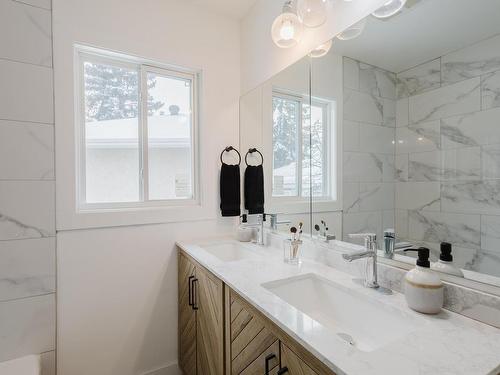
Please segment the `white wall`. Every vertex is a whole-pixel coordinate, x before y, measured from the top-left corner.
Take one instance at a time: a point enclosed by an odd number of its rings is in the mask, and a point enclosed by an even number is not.
[[[239,27],[237,22],[179,1],[165,0],[85,0],[53,0],[54,40],[57,199],[58,315],[58,373],[75,375],[82,374],[136,375],[162,368],[177,361],[177,297],[175,240],[211,236],[230,232],[234,219],[218,219],[218,183],[219,153],[224,146],[238,143],[239,57]],[[134,55],[164,63],[202,70],[201,170],[202,176],[203,214],[194,222],[84,229],[78,227],[101,226],[103,222],[89,220],[82,222],[73,219],[75,176],[75,145],[73,111],[73,46],[76,42]],[[162,213],[150,221],[167,222],[177,219]],[[116,224],[131,223],[136,215],[130,214],[125,222],[116,220]],[[113,225],[112,217],[104,222],[108,227]]]
[[[382,5],[387,0],[357,0],[348,2],[342,1],[335,1],[329,10],[328,21],[319,28],[311,29],[306,29],[301,42],[298,46],[290,49],[281,49],[274,44],[271,38],[271,26],[274,19],[281,11],[284,0],[259,0],[241,22],[241,90],[245,93],[256,87],[301,58],[320,44],[330,39],[345,29],[363,18]]]
[[[58,232],[58,373],[76,375],[136,375],[167,367],[177,361],[177,266],[175,244],[176,239],[205,238],[231,231],[233,225],[223,225],[214,220],[205,222],[179,223],[139,226],[127,226],[104,229]]]

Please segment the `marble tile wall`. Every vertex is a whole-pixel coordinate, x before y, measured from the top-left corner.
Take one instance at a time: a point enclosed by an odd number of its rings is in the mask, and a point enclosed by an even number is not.
[[[486,40],[397,74],[396,133],[395,156],[396,175],[395,198],[396,231],[400,237],[429,245],[436,259],[441,240],[455,244],[455,260],[462,266],[468,269],[500,277],[500,63],[500,35]]]
[[[0,96],[0,362],[28,354],[42,353],[43,375],[55,375],[55,287],[55,240],[54,135],[51,0],[0,0]]]
[[[343,238],[348,241],[348,233],[373,232],[381,236],[384,228],[394,227],[395,161],[394,157],[395,147],[394,143],[397,107],[396,75],[377,67],[344,57],[343,61],[344,69],[343,163],[344,202],[343,207]]]

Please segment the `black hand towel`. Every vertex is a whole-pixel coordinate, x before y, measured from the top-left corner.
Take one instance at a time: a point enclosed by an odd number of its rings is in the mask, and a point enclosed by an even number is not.
[[[262,165],[255,166],[249,165],[246,168],[244,178],[244,187],[245,207],[249,212],[249,214],[257,214],[264,213],[264,178],[263,169]]]
[[[239,165],[230,165],[222,163],[220,178],[220,193],[221,201],[220,205],[222,216],[240,216],[241,193],[240,192],[240,170]]]

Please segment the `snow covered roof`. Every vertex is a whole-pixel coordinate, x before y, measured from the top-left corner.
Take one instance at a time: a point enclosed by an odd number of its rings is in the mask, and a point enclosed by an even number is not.
[[[85,127],[87,147],[99,148],[128,147],[136,147],[138,140],[138,118],[121,119],[89,122],[87,122]],[[190,147],[191,143],[190,135],[191,131],[190,118],[187,114],[180,114],[178,115],[160,115],[148,117],[148,135],[150,147]]]

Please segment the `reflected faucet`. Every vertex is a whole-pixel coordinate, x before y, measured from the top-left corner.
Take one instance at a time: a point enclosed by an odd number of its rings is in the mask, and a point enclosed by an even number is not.
[[[386,229],[384,232],[384,257],[393,259],[395,252],[405,251],[403,250],[414,247],[414,244],[407,242],[396,242],[396,238],[394,229]]]
[[[276,231],[280,225],[290,225],[292,221],[288,220],[278,220],[278,214],[270,214],[270,219],[271,217],[270,224],[270,229]]]

